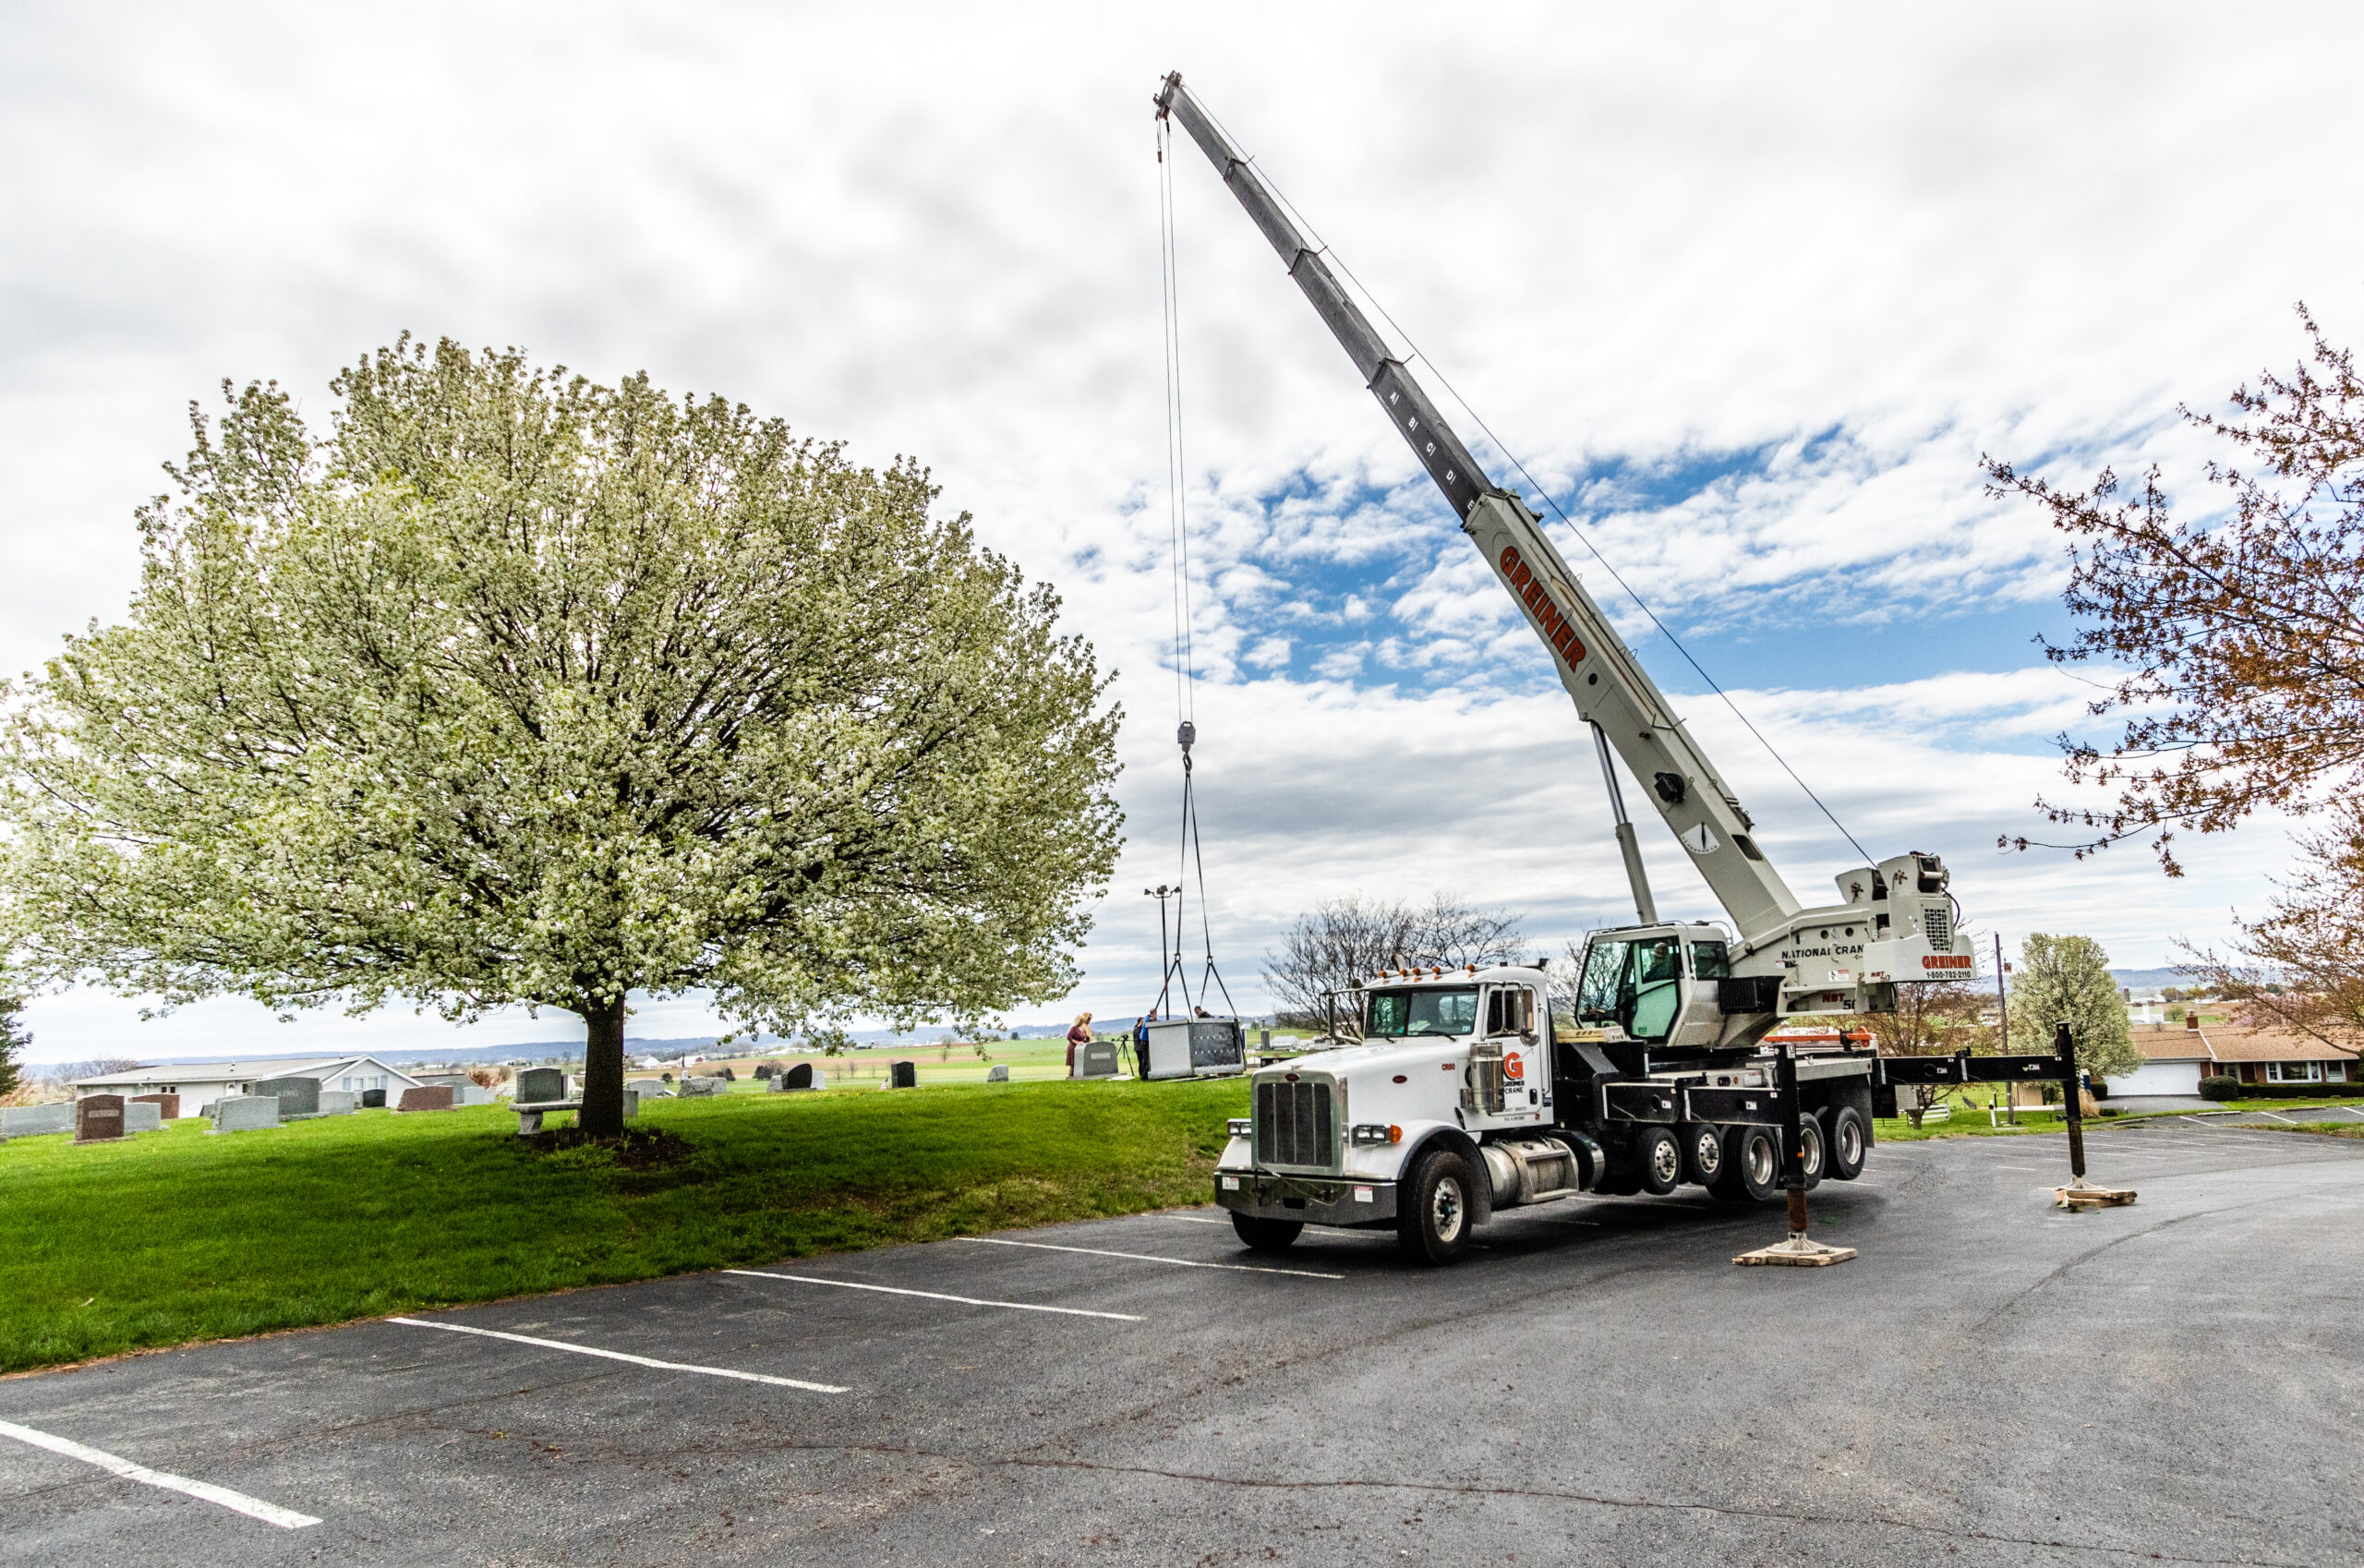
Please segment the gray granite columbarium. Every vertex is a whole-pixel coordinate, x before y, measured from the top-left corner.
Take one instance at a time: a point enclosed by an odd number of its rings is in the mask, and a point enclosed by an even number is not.
[[[74,1143],[78,1144],[122,1140],[126,1136],[124,1097],[118,1094],[103,1093],[85,1096],[75,1102]]]
[[[323,1090],[319,1094],[319,1113],[323,1116],[347,1115],[355,1113],[359,1106],[360,1095],[358,1092]]]
[[[283,1122],[319,1115],[321,1084],[318,1079],[297,1076],[263,1080],[254,1084],[251,1091],[252,1095],[275,1097],[280,1103],[280,1118]]]
[[[162,1131],[164,1128],[162,1108],[151,1101],[131,1100],[125,1104],[125,1131],[127,1135]]]
[[[281,1125],[280,1100],[275,1096],[250,1095],[243,1096],[223,1095],[213,1102],[208,1111],[213,1124],[209,1135],[276,1128]]]
[[[13,1138],[70,1133],[75,1130],[75,1106],[70,1101],[39,1105],[0,1108],[0,1137]]]
[[[1008,1066],[1005,1064],[996,1064],[990,1067],[985,1080],[986,1083],[1006,1083],[1010,1081]]]

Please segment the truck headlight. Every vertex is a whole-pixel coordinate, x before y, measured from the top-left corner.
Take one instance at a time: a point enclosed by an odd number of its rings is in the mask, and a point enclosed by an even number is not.
[[[1400,1141],[1402,1134],[1399,1127],[1377,1124],[1358,1124],[1350,1128],[1350,1141],[1356,1145],[1382,1145]]]
[[[1230,1118],[1227,1124],[1229,1137],[1236,1138],[1247,1138],[1252,1136],[1252,1120],[1248,1118]]]

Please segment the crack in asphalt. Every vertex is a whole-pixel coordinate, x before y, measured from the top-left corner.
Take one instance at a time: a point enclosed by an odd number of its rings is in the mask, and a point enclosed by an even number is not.
[[[2244,1203],[2198,1211],[2169,1218],[2115,1237],[2065,1261],[2032,1284],[2014,1294],[1967,1331],[1972,1337],[2020,1307],[2044,1288],[2121,1244],[2156,1233],[2189,1221],[2250,1209],[2281,1200],[2283,1195],[2276,1194]]]
[[[1128,1476],[1232,1489],[1285,1491],[1380,1490],[1562,1502],[1628,1511],[1694,1514],[1827,1526],[1890,1528],[1947,1540],[2027,1546],[2193,1565],[2197,1568],[2316,1568],[2312,1565],[2286,1560],[2250,1557],[2199,1557],[2147,1549],[1946,1527],[1878,1514],[1822,1514],[1767,1507],[1695,1502],[1666,1502],[1553,1489],[1474,1483],[1423,1482],[1367,1478],[1286,1479],[1234,1477],[1140,1465],[1015,1455],[982,1456],[901,1445],[777,1441],[761,1445],[775,1452],[827,1453],[886,1456],[987,1469],[1072,1470],[1111,1476]]]

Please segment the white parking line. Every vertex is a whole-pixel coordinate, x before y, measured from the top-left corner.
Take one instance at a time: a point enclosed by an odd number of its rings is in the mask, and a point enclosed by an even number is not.
[[[1035,1304],[968,1297],[960,1296],[810,1276],[795,1276],[759,1271],[731,1269],[721,1272],[754,1277],[904,1296],[961,1304],[1137,1322],[1144,1320],[1136,1315]]]
[[[103,1469],[119,1477],[209,1502],[265,1523],[288,1530],[320,1525],[321,1520],[219,1486],[146,1467],[108,1453],[14,1423],[0,1421],[0,1434]]]
[[[1260,1272],[1340,1281],[1345,1277],[1341,1274],[1272,1267],[1191,1260],[1110,1250],[1019,1241],[995,1237],[964,1236],[954,1239],[974,1243],[1026,1248],[1198,1268]]]
[[[822,1393],[842,1393],[850,1392],[847,1388],[742,1370],[667,1361],[577,1344],[464,1325],[394,1316],[385,1321],[395,1323],[498,1339],[540,1347],[623,1362],[654,1369],[790,1387]]]

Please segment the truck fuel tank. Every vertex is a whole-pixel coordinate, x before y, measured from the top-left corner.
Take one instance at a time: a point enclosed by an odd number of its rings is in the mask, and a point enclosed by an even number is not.
[[[1601,1154],[1598,1144],[1583,1134],[1562,1132],[1548,1137],[1492,1141],[1481,1146],[1497,1209],[1574,1194],[1595,1185],[1601,1171]]]

